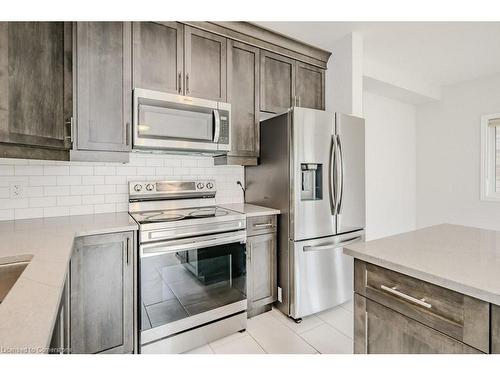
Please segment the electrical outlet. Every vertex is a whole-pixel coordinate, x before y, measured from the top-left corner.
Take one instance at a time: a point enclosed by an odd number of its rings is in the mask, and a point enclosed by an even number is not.
[[[13,199],[20,199],[24,197],[23,190],[23,185],[19,182],[12,182],[10,185],[10,198]]]

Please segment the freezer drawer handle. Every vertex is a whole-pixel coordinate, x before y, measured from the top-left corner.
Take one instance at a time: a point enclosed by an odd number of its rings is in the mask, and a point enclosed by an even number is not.
[[[332,250],[337,248],[342,247],[351,243],[356,242],[362,238],[362,236],[357,236],[342,242],[329,244],[325,245],[315,246],[305,246],[303,249],[304,252],[316,251],[327,250]]]
[[[419,299],[398,291],[396,286],[395,286],[391,288],[384,285],[379,286],[381,289],[397,296],[421,306],[431,310],[432,307],[431,303],[425,302],[425,298]]]

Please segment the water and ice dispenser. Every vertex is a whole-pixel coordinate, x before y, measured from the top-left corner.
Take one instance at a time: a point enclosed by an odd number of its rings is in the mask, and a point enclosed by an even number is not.
[[[301,200],[322,200],[322,179],[323,165],[315,163],[301,163]]]

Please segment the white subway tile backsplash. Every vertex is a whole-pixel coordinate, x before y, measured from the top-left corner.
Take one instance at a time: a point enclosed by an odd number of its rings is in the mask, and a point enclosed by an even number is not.
[[[82,182],[82,177],[80,176],[57,176],[57,185],[80,185]]]
[[[54,176],[30,176],[29,179],[29,185],[32,186],[48,186],[57,185],[57,178]]]
[[[115,193],[116,189],[115,185],[96,185],[95,184],[94,189],[95,194],[110,194]]]
[[[47,196],[62,196],[69,195],[70,193],[70,186],[45,186],[44,189],[44,195]]]
[[[70,187],[70,194],[73,195],[86,195],[93,194],[94,192],[94,186],[92,185],[75,185]]]
[[[128,211],[128,181],[147,181],[161,179],[173,180],[212,179],[216,181],[217,192],[216,201],[220,203],[237,203],[243,200],[241,189],[236,185],[236,181],[244,179],[244,167],[215,167],[212,158],[208,157],[181,155],[164,155],[141,153],[131,153],[129,164],[109,163],[74,162],[47,161],[18,159],[0,159],[0,220],[8,220],[24,218],[44,217]],[[10,187],[13,182],[22,186],[23,194],[21,199],[10,199]]]
[[[16,165],[14,169],[14,174],[17,176],[32,176],[43,175],[43,166],[32,166]]]
[[[29,206],[32,207],[51,207],[56,205],[57,203],[57,198],[53,196],[50,196],[46,197],[41,197],[29,198]]]
[[[82,201],[81,196],[60,196],[62,197],[57,197],[57,205],[60,206],[68,206],[81,205],[82,203]]]
[[[70,168],[69,166],[61,165],[60,166],[54,165],[50,165],[48,166],[44,166],[44,175],[49,176],[66,176],[70,174]]]
[[[12,165],[0,165],[0,176],[10,176],[14,175],[14,166]]]

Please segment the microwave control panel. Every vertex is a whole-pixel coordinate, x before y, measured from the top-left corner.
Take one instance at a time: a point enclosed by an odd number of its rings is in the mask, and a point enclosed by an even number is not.
[[[230,112],[226,110],[219,110],[220,116],[220,131],[219,144],[229,144],[229,134],[230,116]]]

